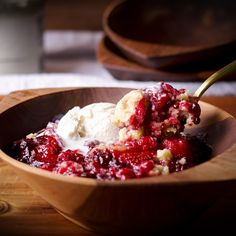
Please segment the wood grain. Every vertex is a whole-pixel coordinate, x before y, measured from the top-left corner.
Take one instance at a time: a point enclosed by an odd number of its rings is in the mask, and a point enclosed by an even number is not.
[[[0,222],[1,234],[6,235],[37,235],[35,236],[44,235],[62,235],[60,236],[69,235],[84,235],[90,236],[98,234],[88,232],[67,220],[59,214],[44,200],[34,191],[28,186],[5,164],[0,159]]]
[[[1,232],[5,235],[97,235],[84,230],[71,223],[61,216],[34,191],[25,184],[21,180],[10,167],[0,161],[0,224]],[[201,212],[188,229],[195,232],[205,230],[205,226],[208,225],[208,231],[213,231],[222,230],[226,232],[229,227],[234,226],[235,198],[235,178],[230,181],[222,181],[210,184],[208,183],[200,183],[190,190],[188,184],[181,186],[183,190],[181,195],[175,194],[175,199],[181,203],[188,204],[188,199],[197,196],[195,205],[187,205],[194,213],[197,209]],[[134,204],[141,203],[137,200],[140,196],[143,200],[148,196],[150,204],[144,201],[142,204],[146,206],[150,212],[154,209],[152,203],[155,196],[163,197],[161,204],[164,202],[168,192],[172,195],[180,186],[175,185],[169,186],[160,185],[157,189],[153,188],[153,195],[148,195],[150,187],[146,189],[146,195],[142,192],[142,188],[138,184],[138,187],[133,189],[141,196],[135,195],[129,196],[126,200]],[[39,95],[45,94],[53,92],[57,93],[60,89],[53,90],[48,89],[44,90],[35,90],[16,92],[12,94],[10,100],[4,100],[1,104],[1,112],[3,108],[2,104],[9,105],[13,103],[20,104],[21,101],[36,97],[41,101]],[[80,211],[93,212],[95,208],[95,218],[99,215],[103,217],[109,212],[98,213],[99,206],[98,202],[91,199],[102,197],[105,202],[101,201],[100,204],[104,204],[107,200],[106,191],[110,189],[108,185],[102,192],[95,191],[87,206]],[[229,112],[235,114],[236,97],[206,97],[205,100],[227,108]],[[235,163],[231,165],[230,169],[225,168],[224,173],[218,164],[216,159],[211,165],[219,173],[224,176],[235,173]],[[126,193],[126,189],[120,188],[118,192],[108,192],[119,203],[117,207],[126,202],[119,202],[117,197]],[[225,160],[229,160],[235,155],[234,148],[228,150],[224,157]],[[191,170],[197,178],[202,179],[202,174],[197,167]],[[169,206],[163,205],[171,211],[173,202],[169,200]],[[65,182],[62,181],[60,189],[67,190],[63,187]],[[201,198],[203,192],[204,196],[201,203],[197,201]],[[227,212],[223,217],[222,221],[222,215],[218,213]],[[208,170],[206,176],[213,175]],[[75,196],[71,196],[67,201],[75,198]],[[207,206],[207,210],[202,212],[202,209]],[[206,204],[206,201],[211,201],[210,205]],[[184,177],[179,174],[179,180]],[[52,185],[48,182],[48,189]],[[148,182],[143,181],[148,187]],[[86,91],[87,97],[91,98]],[[129,218],[135,217],[130,214]],[[114,95],[112,91],[109,96]],[[215,221],[208,221],[212,218]],[[56,100],[60,105],[60,100]],[[110,202],[107,207],[111,207]],[[51,102],[56,101],[52,98]],[[26,107],[30,105],[26,103]],[[35,179],[37,176],[31,177]],[[160,179],[160,183],[164,181]],[[182,209],[185,205],[181,205]],[[56,112],[56,105],[54,107]],[[105,96],[106,93],[101,96]]]
[[[106,10],[103,16],[103,26],[104,30],[109,37],[123,52],[128,58],[141,64],[153,68],[169,68],[191,63],[195,66],[203,65],[206,61],[208,65],[213,61],[220,62],[224,56],[229,62],[235,58],[235,53],[231,52],[236,48],[236,39],[234,15],[234,10],[236,6],[235,2],[209,1],[197,1],[193,2],[179,1],[175,3],[168,1],[161,2],[153,0],[154,1],[120,1],[112,2]]]

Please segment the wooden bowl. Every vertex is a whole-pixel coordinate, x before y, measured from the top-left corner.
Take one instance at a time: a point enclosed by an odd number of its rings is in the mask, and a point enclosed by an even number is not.
[[[174,2],[170,0],[164,1],[159,1],[151,0],[149,1],[116,1],[111,3],[105,11],[103,17],[103,26],[106,33],[109,37],[125,54],[129,58],[145,66],[156,68],[168,68],[188,64],[196,65],[199,63],[219,63],[223,57],[229,62],[236,58],[236,22],[235,17],[236,5],[235,1],[208,0],[192,1],[186,1],[182,0]]]
[[[115,78],[119,80],[125,80],[148,81],[199,81],[203,81],[216,71],[222,67],[207,68],[205,69],[199,68],[192,68],[186,67],[182,69],[174,70],[162,70],[153,68],[149,68],[138,64],[129,60],[125,56],[108,37],[104,37],[99,43],[97,50],[97,59],[100,64]],[[236,72],[224,77],[224,80],[236,80]]]
[[[235,133],[236,125],[235,119],[227,113],[209,104],[201,102],[202,112],[202,124],[197,129],[208,131],[209,141],[214,151],[213,158],[209,161],[180,173],[171,174],[167,176],[159,176],[133,180],[122,181],[98,181],[93,179],[78,177],[63,176],[29,166],[10,157],[4,151],[9,144],[31,132],[37,131],[45,126],[56,114],[64,113],[70,108],[76,105],[83,106],[90,103],[100,101],[115,102],[130,89],[116,88],[84,88],[82,89],[56,89],[30,90],[12,93],[0,103],[0,127],[1,133],[0,140],[0,157],[12,167],[15,172],[44,199],[48,202],[61,214],[75,223],[85,228],[99,232],[112,234],[116,233],[157,232],[180,228],[199,226],[214,226],[215,231],[230,225],[230,219],[233,223],[236,207],[236,161],[235,157],[236,151],[236,137]],[[196,133],[196,128],[191,130]],[[228,219],[224,224],[224,219]]]

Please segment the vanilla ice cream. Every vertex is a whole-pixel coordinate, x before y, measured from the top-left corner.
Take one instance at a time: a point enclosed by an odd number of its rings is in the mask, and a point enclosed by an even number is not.
[[[115,126],[112,121],[113,119],[115,108],[115,104],[109,103],[94,103],[81,108],[77,106],[67,112],[61,119],[58,124],[56,131],[63,143],[66,149],[70,149],[72,150],[79,149],[84,152],[88,152],[88,147],[84,144],[89,141],[93,141],[97,140],[104,143],[113,143],[118,141],[119,131],[118,127]]]

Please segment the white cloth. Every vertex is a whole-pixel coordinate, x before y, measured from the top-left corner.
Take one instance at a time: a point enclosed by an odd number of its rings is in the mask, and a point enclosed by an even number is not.
[[[150,81],[148,82],[126,81],[119,81],[111,77],[105,70],[103,76],[96,76],[81,74],[42,74],[20,75],[8,75],[0,76],[0,94],[6,94],[12,91],[19,90],[37,88],[67,87],[118,87],[141,88],[154,86],[158,83]],[[210,95],[223,96],[227,95],[236,96],[236,81],[224,82],[220,81],[211,86],[206,92],[205,95]],[[170,84],[176,88],[185,88],[192,93],[200,86],[201,82],[170,82]]]

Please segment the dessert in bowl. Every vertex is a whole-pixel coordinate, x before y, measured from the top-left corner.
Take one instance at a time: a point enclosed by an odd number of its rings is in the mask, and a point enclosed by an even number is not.
[[[132,90],[119,100],[117,104],[105,102],[93,103],[81,108],[78,105],[71,109],[62,117],[55,116],[54,122],[49,122],[45,128],[35,133],[28,134],[25,138],[15,141],[9,149],[8,154],[16,159],[29,165],[61,174],[66,175],[85,177],[107,180],[139,178],[149,176],[166,174],[181,171],[207,160],[210,158],[211,148],[200,138],[183,133],[186,125],[191,125],[200,123],[200,107],[196,98],[189,96],[185,89],[178,90],[169,85],[162,82],[158,87],[143,89]]]
[[[144,178],[120,180],[98,180],[86,177],[72,176],[65,176],[40,169],[18,161],[8,155],[4,152],[14,141],[22,138],[31,133],[36,133],[47,125],[48,121],[52,121],[56,114],[64,114],[74,106],[86,107],[86,105],[99,102],[115,103],[131,90],[116,88],[86,88],[82,89],[66,89],[59,91],[32,90],[25,93],[32,98],[23,101],[19,101],[14,93],[2,102],[0,119],[0,123],[3,136],[1,138],[1,158],[11,165],[20,176],[46,200],[62,214],[71,220],[87,228],[103,232],[114,232],[141,231],[150,232],[162,230],[168,227],[173,227],[184,220],[189,221],[194,217],[201,215],[212,203],[222,198],[222,188],[226,193],[230,188],[228,180],[235,179],[235,166],[225,169],[226,164],[231,155],[225,155],[234,148],[235,137],[227,135],[235,128],[235,120],[228,114],[208,104],[201,103],[202,113],[200,130],[208,132],[208,141],[213,150],[212,159],[197,166],[181,172],[167,175],[152,175]],[[118,116],[116,122],[120,128],[126,130],[120,132],[121,139],[125,135],[133,134],[132,129],[123,118]],[[216,132],[221,132],[221,137],[216,140]],[[204,196],[198,196],[199,191],[204,191]],[[102,149],[98,143],[96,148]],[[190,132],[196,132],[195,128]],[[19,94],[24,95],[24,91]],[[17,128],[13,124],[17,124]]]

